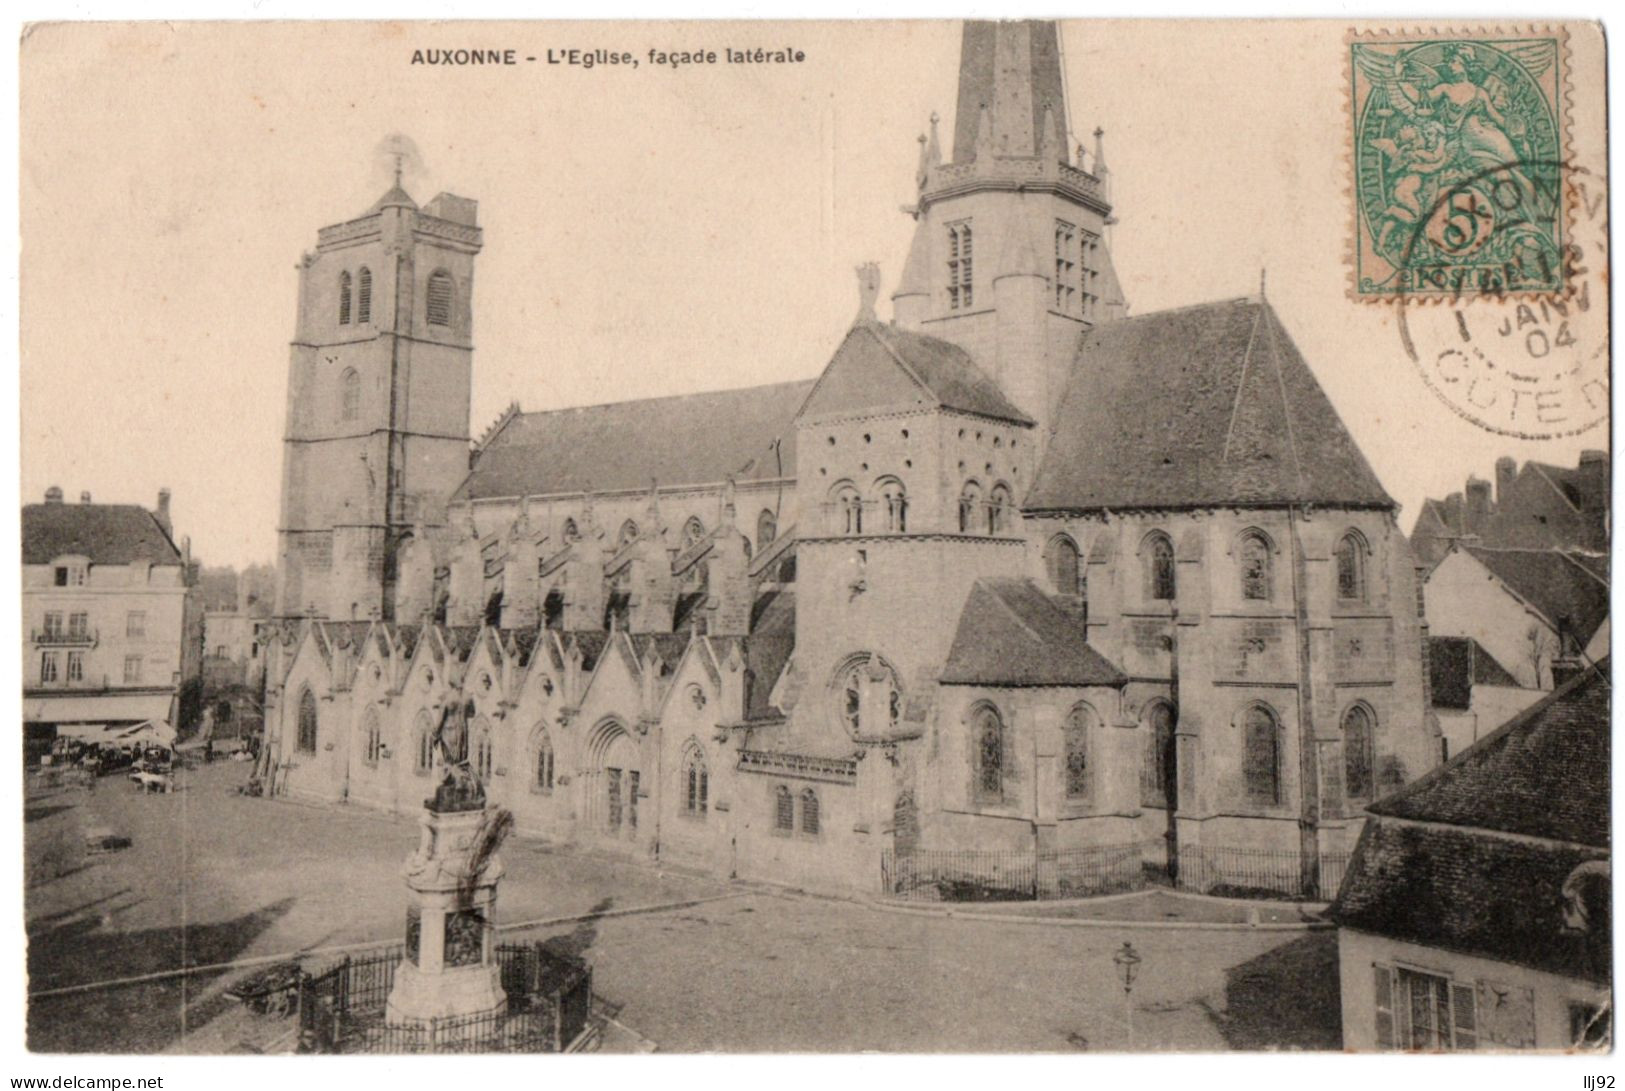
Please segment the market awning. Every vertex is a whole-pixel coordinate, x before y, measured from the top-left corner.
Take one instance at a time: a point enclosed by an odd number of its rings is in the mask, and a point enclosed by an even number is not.
[[[72,694],[24,697],[24,722],[93,725],[140,722],[146,720],[166,720],[170,712],[171,695],[167,692],[152,693]]]

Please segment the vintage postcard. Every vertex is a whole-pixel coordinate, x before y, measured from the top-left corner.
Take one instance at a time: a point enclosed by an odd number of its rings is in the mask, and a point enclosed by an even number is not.
[[[1317,20],[33,24],[21,36],[21,597],[27,1049],[37,1054],[1544,1052],[1611,1050],[1610,330],[1605,35],[1596,22],[1451,19],[1418,24]]]

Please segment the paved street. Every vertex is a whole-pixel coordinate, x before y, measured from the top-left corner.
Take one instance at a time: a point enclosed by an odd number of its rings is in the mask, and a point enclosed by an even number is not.
[[[596,857],[550,852],[532,843],[509,841],[500,903],[502,920],[513,922],[735,894],[727,899],[649,914],[591,920],[536,933],[592,962],[597,992],[622,1007],[620,1020],[667,1050],[892,1050],[969,1051],[1122,1049],[1130,1046],[1127,1012],[1110,954],[1128,938],[1146,959],[1133,994],[1134,1045],[1172,1049],[1338,1048],[1335,942],[1330,933],[1080,928],[895,913],[852,903],[754,890]],[[65,875],[36,882],[27,891],[32,991],[174,968],[346,943],[397,940],[404,902],[398,866],[417,839],[415,822],[348,808],[318,808],[238,797],[241,766],[218,765],[189,774],[185,792],[149,797],[110,777],[92,794],[74,791],[29,798],[26,832],[31,866],[46,858]],[[32,1049],[148,1051],[228,1048],[232,1041],[208,1027],[236,1009],[219,995],[233,975],[201,974],[192,978],[36,1000],[30,1007],[29,1036]],[[68,849],[83,828],[97,824],[133,839],[130,848],[79,864]],[[1159,902],[1126,902],[1122,912],[1160,919],[1169,913]]]

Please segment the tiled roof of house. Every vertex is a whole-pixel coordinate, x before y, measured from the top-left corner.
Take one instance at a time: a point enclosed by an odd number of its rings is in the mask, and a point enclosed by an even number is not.
[[[1606,558],[1588,557],[1583,561],[1563,550],[1497,549],[1466,546],[1466,550],[1522,599],[1554,625],[1571,634],[1583,647],[1609,614],[1609,586],[1606,576]]]
[[[1023,505],[1028,510],[1079,510],[1309,502],[1338,505],[1392,507],[1393,503],[1270,306],[1255,297],[1159,312],[1105,323],[1082,335],[1068,388],[1060,401],[1048,449]]]
[[[1371,814],[1331,913],[1338,924],[1430,946],[1472,953],[1568,975],[1606,979],[1608,921],[1584,936],[1563,927],[1564,885],[1580,864],[1609,856],[1609,686],[1606,662],[1574,679],[1437,769],[1369,807]]]
[[[1044,592],[1031,579],[978,579],[968,595],[940,682],[947,684],[1018,686],[1120,686],[1126,682],[1126,675],[1086,642],[1081,616]]]
[[[647,490],[653,480],[666,484],[718,484],[731,475],[743,481],[794,475],[794,416],[813,383],[805,381],[707,393],[628,401],[596,406],[516,414],[482,447],[469,474],[453,497],[458,500],[635,489]]]
[[[92,564],[119,565],[141,562],[163,565],[180,564],[180,552],[152,512],[137,505],[45,503],[23,505],[21,515],[23,564],[48,564],[58,557],[69,555],[86,556]]]
[[[1430,637],[1429,642],[1429,665],[1432,702],[1435,708],[1465,710],[1471,706],[1471,690],[1474,685],[1517,687],[1518,681],[1474,639],[1466,637]]]

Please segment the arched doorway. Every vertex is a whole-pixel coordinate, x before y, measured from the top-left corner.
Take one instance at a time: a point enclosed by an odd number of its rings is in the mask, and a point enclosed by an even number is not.
[[[609,841],[640,841],[640,805],[645,786],[639,746],[620,721],[608,718],[594,729],[589,744],[590,771],[584,781],[587,794],[584,811],[594,832]]]

